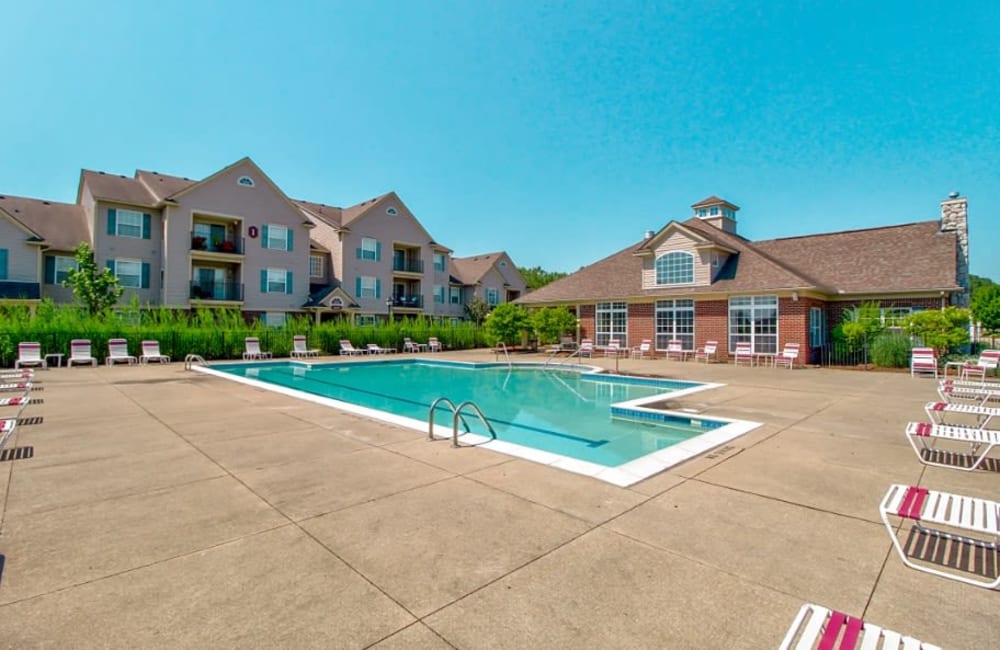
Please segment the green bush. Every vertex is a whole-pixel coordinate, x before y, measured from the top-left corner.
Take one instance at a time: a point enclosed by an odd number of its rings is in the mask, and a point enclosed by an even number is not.
[[[891,368],[908,368],[910,350],[912,346],[910,338],[904,335],[891,333],[884,333],[873,339],[870,348],[870,360],[877,366]]]

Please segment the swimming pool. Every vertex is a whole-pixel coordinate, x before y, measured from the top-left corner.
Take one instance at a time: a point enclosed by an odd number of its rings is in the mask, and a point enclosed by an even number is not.
[[[531,365],[474,364],[416,359],[332,363],[274,362],[215,365],[207,371],[392,422],[427,432],[429,406],[443,396],[456,405],[471,399],[483,413],[497,435],[495,441],[471,410],[464,410],[461,440],[599,478],[625,486],[750,430],[756,423],[706,418],[648,408],[644,404],[716,386],[712,384],[629,377]],[[442,437],[451,436],[452,409],[442,402],[435,410],[436,433]]]

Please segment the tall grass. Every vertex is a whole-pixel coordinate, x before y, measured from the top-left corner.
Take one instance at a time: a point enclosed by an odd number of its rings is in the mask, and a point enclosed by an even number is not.
[[[68,353],[70,341],[76,338],[90,339],[95,356],[101,361],[107,352],[107,340],[113,338],[128,339],[130,353],[139,356],[141,340],[158,340],[161,352],[177,360],[192,352],[210,360],[242,358],[246,336],[259,336],[262,349],[272,352],[275,357],[288,356],[294,334],[306,334],[310,348],[318,348],[327,353],[336,354],[340,349],[339,341],[347,339],[357,346],[375,343],[382,347],[402,348],[404,336],[423,343],[431,336],[436,336],[448,349],[469,349],[486,345],[484,333],[472,323],[442,323],[426,317],[367,325],[355,325],[346,320],[330,321],[317,325],[310,316],[291,316],[282,327],[269,327],[258,321],[247,321],[239,309],[197,309],[191,312],[164,308],[140,308],[134,304],[113,315],[95,317],[73,305],[56,305],[46,300],[39,305],[33,318],[25,306],[0,307],[0,366],[11,366],[17,357],[17,342],[38,341],[44,353]]]

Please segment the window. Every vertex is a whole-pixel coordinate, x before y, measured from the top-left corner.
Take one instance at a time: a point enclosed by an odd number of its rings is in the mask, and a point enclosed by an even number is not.
[[[694,282],[694,257],[692,253],[680,251],[672,251],[657,258],[655,263],[656,285],[677,284],[689,284]]]
[[[356,294],[358,298],[380,298],[380,279],[368,276],[359,276],[356,280]]]
[[[269,268],[262,270],[262,293],[291,293],[290,280],[290,272],[284,269]]]
[[[809,315],[809,334],[811,347],[819,347],[825,344],[825,315],[822,308],[816,307],[811,307]]]
[[[881,309],[881,316],[882,322],[886,327],[897,328],[901,328],[905,323],[908,317],[916,311],[920,311],[920,309],[911,307],[892,307]]]
[[[698,208],[696,211],[696,216],[700,217],[704,217],[708,216],[708,213],[707,208]]]
[[[357,250],[357,259],[360,259],[374,261],[380,261],[381,243],[375,239],[366,237],[362,237],[361,241],[361,245]]]
[[[433,256],[434,271],[442,272],[446,270],[445,255],[436,252]]]
[[[395,216],[399,213],[395,207],[390,207],[386,209],[386,214],[387,214],[391,216]]]
[[[70,271],[79,268],[75,258],[61,255],[50,255],[45,257],[45,274],[44,278],[46,284],[60,284],[66,280]]]
[[[324,258],[316,255],[311,255],[309,259],[309,273],[310,277],[319,278],[324,276]]]
[[[492,306],[496,306],[499,302],[499,290],[495,288],[486,288],[486,301],[488,305]]]
[[[293,242],[292,231],[288,228],[281,226],[267,224],[263,225],[262,240],[263,247],[267,249],[289,251],[293,251]]]
[[[252,188],[255,184],[252,178],[245,176],[240,176],[237,181],[238,186],[244,187],[248,187]]]
[[[265,312],[262,319],[265,325],[269,327],[281,327],[286,323],[287,315],[285,312]]]
[[[142,278],[143,264],[137,260],[131,260],[119,259],[113,261],[113,273],[118,279],[122,287],[131,288],[143,288]]]
[[[606,346],[611,339],[617,340],[622,347],[627,347],[627,302],[603,302],[596,305],[595,318],[595,343],[599,346]]]
[[[442,285],[434,285],[433,290],[434,298],[434,302],[442,305],[445,301],[445,287]]]
[[[717,206],[715,206],[710,208],[710,215],[713,216],[718,216],[720,213],[720,208]]]
[[[144,215],[137,211],[122,209],[109,210],[109,232],[113,226],[114,231],[109,233],[120,237],[143,238],[148,238],[148,225],[146,229],[147,233],[144,234]]]
[[[732,297],[729,302],[729,350],[734,351],[737,343],[750,343],[753,353],[776,353],[778,334],[778,300],[776,296]]]
[[[450,287],[449,289],[450,303],[454,305],[455,304],[461,304],[461,297],[462,291],[461,287]]]
[[[360,326],[374,326],[377,321],[376,316],[372,314],[361,314],[356,316],[356,324]]]
[[[695,350],[695,332],[694,301],[690,299],[680,300],[660,300],[655,303],[655,350],[666,350],[669,342],[673,340],[680,340],[684,350]]]
[[[501,260],[499,263],[499,267],[504,268],[506,268],[507,264],[505,260]]]
[[[0,248],[0,280],[6,280],[8,277],[8,258],[9,256],[8,249],[4,248]]]

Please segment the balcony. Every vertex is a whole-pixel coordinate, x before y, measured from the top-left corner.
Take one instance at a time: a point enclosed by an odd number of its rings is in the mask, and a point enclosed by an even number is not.
[[[423,262],[420,260],[412,260],[395,258],[393,261],[393,272],[423,274]]]
[[[421,309],[423,306],[422,295],[415,294],[413,295],[401,295],[392,297],[392,304],[393,308],[400,308]]]
[[[0,299],[11,299],[34,300],[40,299],[40,283],[34,282],[0,281]]]
[[[245,249],[245,242],[244,238],[227,238],[215,237],[210,240],[204,236],[191,231],[191,251],[202,251],[212,253],[216,253],[242,255]]]
[[[192,281],[190,284],[190,291],[189,298],[194,300],[243,301],[243,284],[234,282],[210,282]]]

